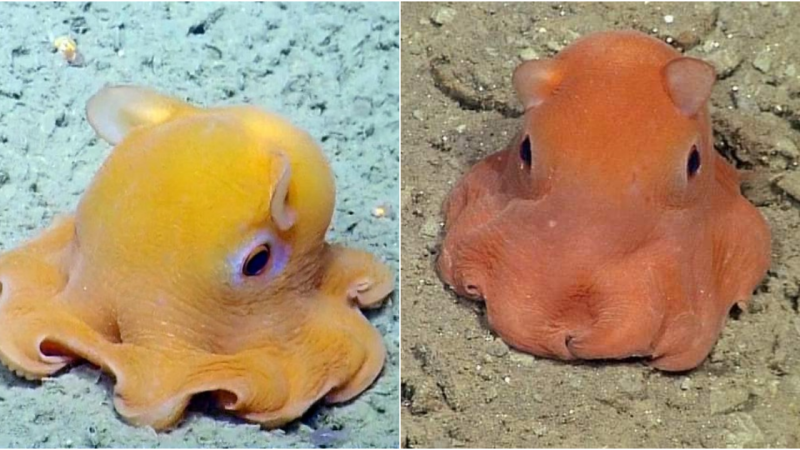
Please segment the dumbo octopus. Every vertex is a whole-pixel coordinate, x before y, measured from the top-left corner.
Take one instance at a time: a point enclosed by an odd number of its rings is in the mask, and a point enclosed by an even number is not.
[[[740,193],[737,171],[715,150],[707,104],[715,78],[714,68],[700,60],[686,57],[659,40],[637,32],[603,32],[581,38],[552,59],[523,62],[513,74],[513,85],[525,110],[522,129],[506,148],[481,160],[456,185],[445,204],[446,232],[437,266],[441,277],[458,295],[485,300],[490,327],[509,345],[531,354],[567,360],[642,357],[659,370],[676,371],[691,370],[707,358],[734,303],[746,303],[770,264],[770,233],[764,218]]]
[[[377,378],[386,357],[382,337],[360,311],[377,305],[392,292],[394,277],[388,267],[366,252],[326,243],[325,235],[333,215],[335,181],[325,156],[310,136],[284,119],[251,106],[201,109],[143,88],[108,86],[91,98],[86,109],[89,121],[99,136],[115,146],[79,202],[74,216],[61,217],[38,237],[0,256],[0,360],[17,374],[32,379],[46,377],[79,360],[87,360],[115,377],[114,405],[121,416],[133,424],[162,429],[176,424],[193,395],[208,392],[226,410],[271,429],[301,416],[315,401],[344,402],[360,394]]]

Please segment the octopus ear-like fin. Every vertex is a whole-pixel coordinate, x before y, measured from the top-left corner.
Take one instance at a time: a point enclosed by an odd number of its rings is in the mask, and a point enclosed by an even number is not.
[[[514,72],[512,80],[518,98],[526,110],[540,105],[561,83],[562,77],[558,61],[550,59],[527,61],[518,66]]]
[[[273,174],[275,182],[271,196],[270,207],[270,213],[272,220],[281,231],[285,231],[291,228],[294,224],[297,217],[296,213],[289,204],[289,195],[291,175],[291,166],[287,156],[282,153],[277,153],[274,162]]]
[[[179,115],[197,110],[198,109],[180,100],[166,96],[146,88],[131,86],[109,86],[103,88],[88,100],[86,111],[88,121],[99,136],[110,144],[115,145],[122,141],[131,130],[139,127],[156,125],[170,120]]]
[[[691,117],[695,116],[710,97],[711,91],[716,78],[715,69],[709,64],[698,59],[687,57],[680,57],[669,62],[663,69],[663,79],[665,87],[672,101],[684,116]]]

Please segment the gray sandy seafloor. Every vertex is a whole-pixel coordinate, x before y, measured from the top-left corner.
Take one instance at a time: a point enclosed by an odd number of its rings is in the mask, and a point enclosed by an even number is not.
[[[398,270],[399,94],[399,9],[397,3],[227,3],[121,3],[12,4],[0,4],[0,169],[0,250],[11,249],[47,225],[55,214],[71,211],[111,147],[95,137],[84,116],[85,101],[105,84],[132,84],[148,86],[201,105],[253,104],[285,115],[321,142],[337,178],[337,205],[329,240],[372,251]],[[88,364],[79,365],[40,383],[23,381],[0,366],[0,447],[200,447],[309,447],[313,446],[390,447],[398,446],[399,304],[395,294],[384,308],[368,316],[383,334],[388,353],[387,362],[379,381],[354,401],[345,405],[318,406],[300,420],[280,430],[267,431],[200,404],[191,407],[177,428],[164,434],[127,425],[116,415],[112,403],[113,380]],[[65,34],[74,37],[85,60],[84,67],[70,67],[53,48],[52,39]],[[373,207],[385,205],[389,213],[381,218],[372,216]]]

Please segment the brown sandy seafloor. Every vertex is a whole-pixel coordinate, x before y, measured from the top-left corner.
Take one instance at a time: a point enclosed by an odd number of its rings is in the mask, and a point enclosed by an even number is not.
[[[800,131],[800,5],[784,3],[699,4],[473,3],[402,4],[402,189],[402,435],[402,446],[493,447],[503,446],[630,447],[784,447],[800,446],[800,173],[798,169]],[[645,31],[714,64],[720,73],[712,99],[717,148],[744,170],[753,170],[743,190],[767,218],[773,230],[773,265],[745,312],[733,313],[709,360],[692,372],[672,375],[652,370],[640,362],[572,364],[537,358],[511,351],[487,329],[483,305],[456,298],[444,289],[433,270],[442,219],[440,205],[455,181],[478,159],[505,146],[517,129],[520,110],[510,86],[511,72],[521,60],[551,56],[578,37],[593,31],[630,28]]]
[[[54,214],[71,210],[110,148],[93,134],[83,115],[86,100],[104,84],[140,84],[204,105],[249,103],[282,113],[321,141],[336,174],[338,199],[330,240],[373,251],[397,270],[399,259],[398,237],[399,107],[399,9],[398,3],[143,3],[133,4],[117,3],[2,3],[0,11],[0,250],[10,249],[48,224]],[[0,367],[0,447],[308,447],[312,446],[397,447],[399,434],[398,391],[399,303],[394,295],[387,306],[369,316],[384,336],[389,353],[384,371],[377,383],[351,403],[340,406],[321,406],[282,430],[266,431],[199,404],[193,406],[177,429],[166,433],[128,426],[115,413],[112,403],[113,380],[85,364],[40,383],[26,382]],[[52,38],[72,34],[86,60],[85,67],[71,67],[52,49]],[[373,217],[371,209],[385,203],[392,212],[383,218]]]

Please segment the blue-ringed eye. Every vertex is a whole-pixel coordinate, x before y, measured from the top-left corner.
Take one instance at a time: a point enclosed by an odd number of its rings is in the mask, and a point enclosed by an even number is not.
[[[246,259],[241,272],[246,276],[256,276],[261,274],[269,263],[271,252],[270,248],[268,244],[261,244],[252,250]]]
[[[530,166],[532,161],[531,145],[530,141],[529,136],[526,135],[520,145],[520,158],[526,165]]]
[[[687,172],[689,179],[695,176],[699,170],[701,166],[701,161],[700,154],[698,150],[696,145],[693,145],[687,162]]]

